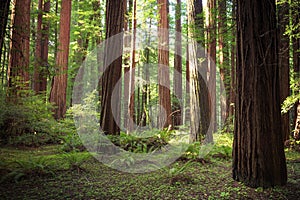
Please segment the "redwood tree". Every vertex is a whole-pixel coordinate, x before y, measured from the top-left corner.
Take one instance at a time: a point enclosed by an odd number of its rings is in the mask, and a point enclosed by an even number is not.
[[[30,33],[30,0],[15,0],[14,4],[15,6],[12,21],[13,26],[12,33],[11,47],[9,64],[8,73],[8,85],[10,90],[9,95],[15,96],[18,95],[18,91],[29,87],[29,55]]]
[[[49,22],[47,22],[43,16],[44,12],[45,14],[50,12],[50,0],[46,0],[45,3],[43,0],[39,0],[39,10],[37,24],[36,42],[35,53],[34,79],[34,90],[36,93],[45,92],[47,88],[47,76],[48,54],[48,48],[49,38],[48,34],[49,30]]]
[[[278,40],[279,45],[279,61],[280,77],[279,75],[280,81],[280,103],[282,104],[287,97],[288,97],[290,93],[289,78],[290,69],[289,65],[290,59],[289,36],[285,34],[285,29],[289,24],[289,7],[288,3],[283,3],[278,6],[279,33],[278,35],[279,41]],[[289,139],[290,126],[289,119],[289,112],[286,113],[281,116],[282,120],[282,134],[283,142],[284,142]]]
[[[175,45],[174,66],[174,71],[175,69],[174,76],[174,95],[177,100],[173,103],[174,111],[173,109],[174,115],[173,122],[174,126],[177,126],[182,124],[182,112],[180,108],[180,104],[182,103],[182,47],[181,28],[182,30],[181,23],[181,0],[177,0],[175,15],[176,21]]]
[[[71,8],[71,0],[62,0],[61,5],[60,22],[59,43],[57,55],[56,60],[56,73],[52,81],[52,86],[50,94],[50,101],[56,106],[54,110],[54,116],[57,120],[63,118],[66,112],[66,99],[67,81],[68,59],[69,54],[70,34],[70,30]]]
[[[203,49],[199,45],[204,45],[204,37],[203,30],[204,24],[202,16],[203,12],[202,0],[187,0],[188,19],[189,31],[188,29],[189,38],[191,38],[191,41],[189,41],[188,51],[189,61],[188,66],[189,64],[189,80],[190,88],[189,86],[190,102],[190,121],[191,125],[190,136],[190,141],[192,142],[201,141],[201,134],[203,135],[207,133],[209,126],[210,115],[209,108],[209,101],[206,76],[207,72],[207,67],[206,62],[200,62],[201,58],[205,57]]]
[[[237,5],[237,87],[234,139],[233,150],[233,178],[246,184],[253,187],[267,187],[286,184],[287,178],[286,163],[282,139],[281,128],[279,81],[279,72],[278,59],[276,11],[275,0],[238,0]]]
[[[120,124],[121,105],[119,100],[112,102],[112,94],[114,89],[119,96],[117,97],[121,97],[121,88],[119,84],[115,84],[121,79],[122,65],[123,37],[118,37],[118,41],[106,42],[105,44],[104,65],[106,68],[102,77],[101,104],[100,124],[102,131],[106,134],[120,134],[120,128],[118,124]],[[111,37],[122,32],[124,27],[124,0],[106,0],[106,39]],[[110,63],[111,58],[116,58],[114,57],[118,57],[111,62]],[[115,115],[114,117],[113,112]]]
[[[216,11],[216,0],[207,0],[209,12],[208,17],[207,38],[208,42],[207,43],[207,53],[209,58],[208,61],[208,85],[209,89],[211,114],[212,116],[211,118],[213,126],[212,131],[208,133],[207,138],[208,136],[209,141],[212,141],[212,132],[215,132],[217,128],[216,115],[216,63]]]
[[[165,128],[172,125],[171,110],[170,86],[169,67],[169,34],[168,27],[169,29],[168,10],[168,0],[158,0],[159,12],[158,35],[158,71],[159,93],[159,103],[160,107],[159,122],[159,127],[163,127]]]

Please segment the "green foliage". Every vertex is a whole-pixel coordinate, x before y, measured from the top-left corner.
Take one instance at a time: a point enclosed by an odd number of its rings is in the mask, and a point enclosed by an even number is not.
[[[82,165],[85,161],[91,157],[91,154],[87,153],[69,152],[70,153],[66,153],[62,154],[61,158],[64,163],[67,163],[67,168],[71,170],[75,170],[78,171],[78,172],[83,170]]]
[[[163,134],[159,136],[155,135],[150,137],[145,138],[143,137],[139,137],[129,134],[121,133],[119,139],[119,146],[125,150],[128,151],[138,153],[145,153],[150,152],[154,150],[159,149],[164,146],[167,145],[166,136],[165,132],[160,132]],[[118,139],[114,138],[113,141],[118,141]]]
[[[199,158],[202,159],[210,159],[208,158],[216,159],[214,158],[223,159],[227,159],[231,158],[232,150],[233,135],[229,133],[218,133],[214,135],[214,143],[202,144],[200,142],[196,142],[189,145],[183,157],[189,159],[194,159],[194,160]]]
[[[29,92],[29,94],[16,100],[18,102],[7,102],[4,97],[0,97],[0,108],[1,112],[0,117],[0,137],[1,143],[8,144],[19,145],[34,146],[38,146],[43,144],[54,143],[58,143],[59,141],[58,133],[56,129],[57,122],[53,119],[52,112],[53,106],[45,101],[45,96],[41,95],[34,95]]]
[[[46,157],[41,156],[36,158],[30,157],[26,160],[16,160],[10,163],[11,165],[15,165],[15,169],[5,175],[1,178],[0,182],[6,181],[13,180],[17,182],[23,178],[30,178],[33,176],[49,175],[54,175],[54,172],[52,164],[50,160]]]

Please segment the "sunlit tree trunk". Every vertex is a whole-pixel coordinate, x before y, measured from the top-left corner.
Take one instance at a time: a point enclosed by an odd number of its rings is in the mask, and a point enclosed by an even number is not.
[[[121,86],[117,82],[121,79],[122,65],[123,37],[118,37],[118,41],[107,42],[105,46],[104,65],[106,68],[102,77],[102,86],[101,103],[100,126],[102,130],[105,134],[111,134],[118,135],[120,132],[120,126],[121,105],[119,100],[121,96]],[[106,0],[106,39],[118,34],[122,33],[124,26],[124,0]],[[113,90],[115,90],[117,95],[113,101],[112,97]],[[109,58],[117,57],[110,63],[108,64]]]
[[[71,0],[62,0],[60,18],[60,24],[59,43],[57,55],[56,60],[56,73],[52,81],[52,85],[50,93],[50,102],[56,106],[54,110],[54,116],[56,119],[60,119],[64,117],[66,112],[67,106],[66,98],[67,86],[67,81],[68,61],[69,55],[70,33],[71,7]]]
[[[158,34],[158,71],[159,93],[159,103],[160,107],[159,122],[159,127],[164,127],[164,128],[168,127],[172,125],[171,108],[170,88],[169,65],[169,32],[168,27],[169,29],[168,10],[168,0],[158,0],[159,10]]]
[[[280,90],[278,58],[276,12],[275,0],[253,0],[251,1],[239,0],[237,6],[237,90],[235,120],[234,142],[233,147],[233,179],[240,181],[251,187],[267,187],[286,184],[287,178],[287,170],[281,131],[280,98]]]
[[[218,3],[218,12],[219,10],[218,19],[218,39],[219,53],[220,75],[220,82],[221,80],[220,88],[220,92],[221,114],[221,123],[225,123],[226,126],[227,119],[229,115],[230,93],[230,77],[229,60],[228,37],[228,33],[226,10],[227,6],[226,4],[226,0],[219,0]]]
[[[21,90],[28,89],[29,85],[29,55],[30,33],[30,0],[16,0],[12,3],[15,5],[12,17],[12,26],[13,24],[11,36],[12,38],[11,43],[9,64],[8,71],[8,82],[9,90],[8,95],[12,97],[12,99],[20,95],[19,91]]]
[[[39,10],[37,24],[36,42],[35,51],[35,60],[34,73],[33,88],[36,93],[45,92],[47,88],[47,78],[48,56],[48,48],[49,38],[48,34],[49,30],[49,23],[47,20],[43,20],[43,14],[46,14],[50,12],[50,1],[48,0],[45,3],[43,0],[39,0]]]
[[[135,113],[135,92],[134,94],[135,86],[135,69],[136,61],[135,56],[136,52],[135,47],[136,49],[136,30],[137,26],[136,9],[136,5],[137,1],[133,0],[132,17],[132,21],[131,40],[131,52],[130,61],[129,80],[129,87],[130,88],[125,88],[126,91],[128,89],[129,98],[128,99],[129,104],[127,110],[128,114],[127,121],[127,133],[131,133],[134,129]],[[141,119],[137,119],[136,122],[137,122]]]
[[[190,0],[187,2],[188,18],[188,23],[189,27],[188,34],[191,39],[188,43],[189,67],[189,77],[190,111],[190,128],[191,126],[190,135],[190,142],[202,141],[201,135],[205,135],[208,131],[210,118],[209,109],[208,94],[206,76],[207,70],[207,66],[205,62],[199,61],[205,57],[204,52],[200,45],[204,45],[204,37],[203,28],[204,24],[202,15],[203,13],[202,0]]]
[[[207,133],[207,140],[209,141],[213,141],[212,137],[213,132],[215,132],[217,128],[216,109],[216,0],[208,0],[208,7],[209,11],[208,18],[208,24],[207,41],[208,39],[207,46],[207,53],[209,58],[208,61],[208,84],[210,100],[210,107],[211,111],[210,112],[212,116],[211,118],[213,127],[212,130]]]

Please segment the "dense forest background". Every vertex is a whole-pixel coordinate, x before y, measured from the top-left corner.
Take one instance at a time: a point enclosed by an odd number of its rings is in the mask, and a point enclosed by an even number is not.
[[[30,146],[35,147],[47,144],[64,144],[66,149],[83,151],[89,143],[96,141],[94,132],[100,130],[113,144],[128,151],[143,153],[161,149],[169,143],[181,141],[200,147],[214,143],[214,137],[218,138],[225,133],[233,136],[233,178],[254,187],[266,187],[286,184],[287,177],[284,147],[299,149],[300,129],[299,57],[300,33],[299,28],[300,5],[298,1],[284,0],[261,1],[227,0],[126,0],[50,0],[0,0],[0,61],[1,65],[0,100],[0,141],[2,145]],[[109,146],[94,144],[90,146],[93,151],[117,153]],[[87,135],[89,139],[79,138],[77,132],[80,136]]]

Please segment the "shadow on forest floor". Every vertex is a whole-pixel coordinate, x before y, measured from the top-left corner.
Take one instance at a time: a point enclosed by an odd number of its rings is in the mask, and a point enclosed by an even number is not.
[[[165,168],[154,172],[142,174],[133,174],[120,172],[112,169],[102,164],[96,160],[86,152],[76,153],[63,153],[59,150],[59,146],[45,146],[38,148],[24,148],[18,149],[11,147],[4,147],[0,148],[0,174],[3,180],[0,184],[0,191],[1,199],[299,199],[300,193],[300,153],[294,152],[287,152],[288,168],[288,184],[283,187],[278,187],[267,189],[259,188],[255,189],[247,187],[240,183],[234,181],[231,177],[231,158],[223,158],[211,157],[204,160],[196,160],[192,162],[188,162],[185,160],[180,160]],[[187,163],[197,163],[187,165]]]

